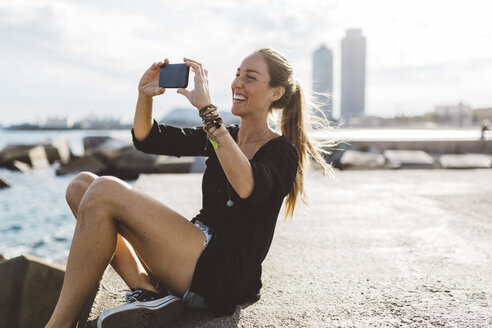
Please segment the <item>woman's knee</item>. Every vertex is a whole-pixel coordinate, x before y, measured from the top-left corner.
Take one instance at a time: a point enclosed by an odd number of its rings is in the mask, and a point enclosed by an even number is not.
[[[65,197],[67,202],[73,210],[77,210],[79,206],[81,200],[85,193],[89,187],[98,177],[98,176],[90,172],[81,172],[71,180],[66,190]]]
[[[113,206],[115,202],[117,202],[119,192],[124,189],[129,188],[124,182],[117,178],[110,176],[101,176],[96,179],[90,184],[85,192],[84,197],[80,206],[89,206],[93,205],[99,208],[105,207],[109,207]]]

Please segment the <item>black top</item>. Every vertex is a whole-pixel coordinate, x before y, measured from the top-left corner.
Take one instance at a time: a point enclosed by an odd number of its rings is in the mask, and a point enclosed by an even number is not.
[[[204,297],[206,303],[217,316],[233,314],[237,305],[249,300],[261,290],[261,264],[267,255],[273,236],[277,218],[284,198],[291,189],[297,173],[298,157],[296,149],[283,135],[270,140],[258,150],[250,161],[254,179],[254,189],[251,195],[245,199],[240,198],[229,183],[229,189],[234,206],[230,207],[225,204],[229,198],[227,188],[227,179],[214,150],[202,128],[179,128],[167,125],[160,125],[154,120],[153,126],[147,137],[141,141],[137,140],[132,129],[133,142],[137,149],[147,153],[177,156],[208,156],[202,183],[203,200],[201,212],[191,221],[199,220],[214,229],[213,237],[199,258],[192,280],[191,291]],[[239,125],[226,126],[236,143]]]

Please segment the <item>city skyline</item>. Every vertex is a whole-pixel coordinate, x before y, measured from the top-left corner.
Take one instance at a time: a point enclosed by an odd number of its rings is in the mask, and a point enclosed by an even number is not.
[[[487,25],[490,5],[487,1],[471,0],[465,3],[416,0],[409,4],[383,0],[369,3],[359,0],[312,0],[301,4],[292,0],[280,2],[276,1],[224,2],[216,0],[199,3],[187,0],[175,3],[143,1],[138,4],[128,1],[99,1],[17,0],[0,2],[0,40],[2,47],[0,54],[0,124],[12,124],[52,116],[84,117],[91,113],[121,116],[124,121],[132,120],[137,94],[137,84],[143,72],[153,62],[168,57],[174,63],[186,56],[198,60],[208,68],[213,101],[223,110],[229,110],[231,103],[230,83],[242,59],[258,47],[271,46],[285,53],[292,63],[297,77],[308,92],[312,85],[312,54],[322,43],[332,50],[334,59],[333,102],[335,119],[340,116],[340,93],[341,41],[347,29],[360,28],[369,41],[367,51],[366,114],[385,117],[400,115],[416,115],[433,111],[435,106],[456,104],[461,101],[475,108],[492,107],[492,94],[489,90],[492,83],[492,31]],[[155,117],[163,116],[165,110],[188,105],[185,98],[169,89],[164,96],[155,99]]]

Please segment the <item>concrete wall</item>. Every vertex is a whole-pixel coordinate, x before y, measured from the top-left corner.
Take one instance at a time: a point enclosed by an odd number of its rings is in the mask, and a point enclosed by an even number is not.
[[[63,282],[64,272],[63,268],[53,265],[46,264],[41,260],[31,256],[20,256],[0,264],[0,328],[31,327],[29,328],[43,327],[48,320],[56,304],[61,288]]]
[[[343,148],[361,151],[378,148],[381,152],[385,150],[421,150],[431,154],[460,154],[473,153],[492,154],[492,140],[445,140],[441,141],[437,140],[415,141],[348,141],[349,145],[344,145]]]

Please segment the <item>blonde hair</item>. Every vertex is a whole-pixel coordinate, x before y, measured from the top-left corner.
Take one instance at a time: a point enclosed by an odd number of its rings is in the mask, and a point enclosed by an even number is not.
[[[281,86],[285,88],[285,93],[280,99],[272,103],[270,113],[275,109],[282,109],[280,124],[281,132],[289,141],[295,145],[299,158],[297,172],[294,184],[286,199],[285,218],[292,217],[299,196],[304,204],[308,205],[308,198],[304,188],[304,182],[305,172],[308,165],[308,161],[311,157],[322,167],[323,174],[332,176],[333,172],[333,167],[325,161],[323,154],[331,154],[330,149],[338,144],[337,140],[316,141],[309,138],[308,135],[312,130],[312,121],[320,121],[320,119],[309,113],[307,109],[306,100],[300,83],[295,79],[292,67],[287,58],[277,51],[271,48],[260,48],[253,53],[261,54],[267,65],[270,77],[270,87],[276,87]],[[325,123],[320,125],[327,127]],[[318,108],[316,105],[312,108]]]

